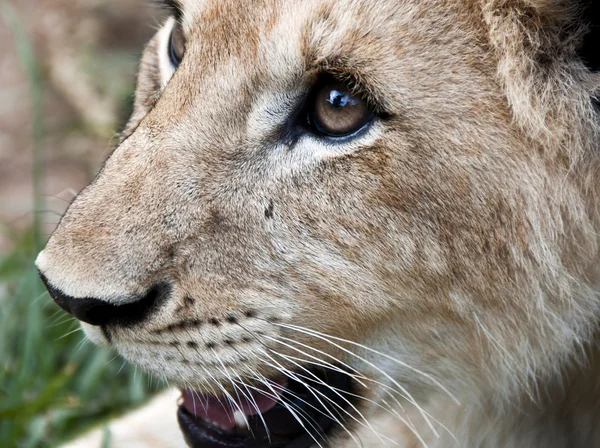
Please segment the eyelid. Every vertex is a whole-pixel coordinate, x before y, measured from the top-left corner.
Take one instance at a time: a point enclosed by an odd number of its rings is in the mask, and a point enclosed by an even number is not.
[[[383,117],[390,117],[393,115],[389,110],[389,106],[385,100],[385,96],[378,89],[365,73],[355,67],[350,66],[334,57],[330,57],[325,64],[320,62],[309,67],[307,71],[308,78],[311,85],[310,91],[313,91],[320,84],[327,81],[340,83],[347,86],[351,95],[365,99],[371,106],[376,115]]]

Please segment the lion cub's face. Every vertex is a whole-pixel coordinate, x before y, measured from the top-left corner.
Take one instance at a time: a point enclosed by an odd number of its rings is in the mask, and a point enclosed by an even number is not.
[[[573,279],[587,269],[597,249],[584,198],[575,182],[566,177],[568,166],[544,154],[515,123],[497,75],[497,56],[490,48],[480,13],[463,2],[323,0],[284,1],[182,0],[180,17],[169,19],[146,49],[141,66],[135,111],[124,138],[93,183],[74,202],[36,262],[58,303],[86,323],[84,329],[91,339],[112,344],[126,359],[180,386],[196,390],[209,402],[215,397],[235,402],[240,391],[256,403],[260,394],[276,399],[289,382],[308,383],[325,371],[346,372],[354,384],[337,387],[348,399],[340,403],[348,415],[373,407],[392,392],[408,406],[427,393],[454,393],[522,380],[538,364],[568,349],[586,325],[585,306],[572,305]],[[254,413],[234,408],[235,422]],[[223,431],[229,427],[213,415],[212,420]],[[260,402],[255,414],[269,414]],[[342,413],[338,420],[354,423]]]

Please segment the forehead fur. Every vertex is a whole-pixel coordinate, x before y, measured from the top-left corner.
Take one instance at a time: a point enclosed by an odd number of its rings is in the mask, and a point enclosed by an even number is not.
[[[406,71],[416,72],[424,68],[421,64],[443,64],[448,68],[458,65],[497,79],[502,86],[514,117],[524,131],[544,140],[548,152],[560,151],[561,141],[574,138],[570,129],[582,127],[580,116],[585,115],[589,134],[595,127],[593,109],[583,110],[600,85],[600,81],[585,70],[583,64],[574,64],[577,34],[566,40],[562,31],[577,15],[577,9],[559,0],[554,1],[440,0],[423,2],[379,0],[351,0],[343,2],[311,0],[287,1],[181,0],[189,35],[190,52],[207,62],[235,58],[232,74],[243,66],[262,69],[255,77],[256,83],[272,81],[285,85],[292,76],[300,76],[312,67],[338,68],[342,73],[351,72],[361,79],[371,82],[373,94],[380,93],[380,104],[391,98],[383,98],[385,85],[397,92],[407,86],[401,75]],[[570,156],[578,157],[593,141],[579,141],[579,149],[572,147]],[[562,88],[574,76],[582,81],[568,91]],[[411,65],[397,66],[393,62],[410,58],[412,52],[415,58]],[[442,63],[436,48],[446,48]],[[435,89],[440,83],[436,77],[429,87]],[[424,85],[432,74],[424,70]],[[560,117],[554,116],[553,110],[561,110]],[[560,56],[548,61],[547,54]],[[489,64],[490,58],[495,59],[495,66]],[[456,92],[448,91],[449,99]],[[194,58],[196,64],[204,64]]]

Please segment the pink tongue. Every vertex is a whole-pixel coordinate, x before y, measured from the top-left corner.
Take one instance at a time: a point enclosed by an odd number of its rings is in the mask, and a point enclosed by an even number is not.
[[[182,390],[182,396],[184,400],[184,405],[187,411],[207,422],[225,430],[231,430],[236,426],[235,413],[240,411],[247,417],[266,412],[276,405],[276,400],[272,398],[274,392],[263,386],[264,394],[253,389],[244,390],[245,394],[237,393],[230,393],[231,397],[235,400],[236,404],[232,404],[228,398],[211,395],[203,395],[190,390]]]

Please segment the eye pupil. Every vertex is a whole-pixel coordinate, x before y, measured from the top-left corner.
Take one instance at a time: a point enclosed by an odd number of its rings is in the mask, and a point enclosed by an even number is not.
[[[348,87],[340,83],[334,82],[320,86],[312,97],[307,121],[314,130],[316,134],[331,137],[343,137],[351,135],[363,129],[372,119],[374,115],[370,107],[366,101],[358,96],[353,95]]]
[[[330,95],[329,102],[335,107],[342,107],[346,105],[348,101],[348,95],[340,92],[336,90],[331,90]]]

